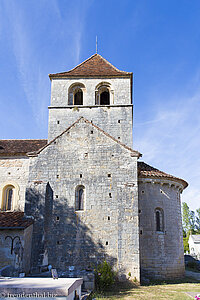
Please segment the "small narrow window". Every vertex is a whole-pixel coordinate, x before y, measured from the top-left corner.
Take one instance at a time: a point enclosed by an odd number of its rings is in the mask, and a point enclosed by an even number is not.
[[[82,178],[82,174],[80,174],[80,178]]]
[[[108,177],[111,177],[111,174],[108,174]]]
[[[158,211],[156,211],[156,231],[160,231],[161,227],[160,229],[160,212]]]
[[[109,197],[112,198],[112,194],[110,193],[109,192]]]
[[[120,137],[118,137],[118,140],[120,140]]]
[[[156,227],[156,231],[161,232],[165,231],[164,230],[164,217],[163,210],[161,208],[157,208],[155,211],[155,215]]]
[[[76,211],[80,210],[84,210],[84,193],[85,189],[84,186],[79,186],[76,188],[75,195],[75,209]]]
[[[108,221],[110,221],[110,216],[108,216]]]
[[[120,120],[118,120],[118,123],[120,123]]]
[[[58,198],[58,195],[56,195],[56,198]]]
[[[106,245],[108,245],[108,241],[106,241]]]
[[[61,121],[57,121],[57,124],[61,123],[59,122]]]
[[[59,221],[60,219],[59,215],[58,217],[57,215],[56,220]]]

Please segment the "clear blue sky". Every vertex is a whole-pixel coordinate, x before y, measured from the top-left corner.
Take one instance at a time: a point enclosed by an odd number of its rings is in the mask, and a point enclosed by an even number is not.
[[[200,186],[199,182],[200,166],[200,39],[200,0],[180,0],[176,1],[148,0],[78,0],[0,0],[0,107],[1,111],[0,124],[0,139],[39,138],[47,138],[48,114],[47,106],[50,102],[50,84],[48,73],[65,71],[73,67],[95,53],[95,36],[98,35],[98,43],[99,53],[119,69],[134,72],[134,148],[144,154],[142,160],[166,172],[183,178],[189,182],[189,186],[183,194],[182,200],[187,202],[192,209],[200,208]]]

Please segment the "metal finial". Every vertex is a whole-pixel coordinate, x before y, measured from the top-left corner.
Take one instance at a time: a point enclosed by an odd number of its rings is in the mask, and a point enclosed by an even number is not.
[[[96,54],[98,51],[98,40],[96,35]]]

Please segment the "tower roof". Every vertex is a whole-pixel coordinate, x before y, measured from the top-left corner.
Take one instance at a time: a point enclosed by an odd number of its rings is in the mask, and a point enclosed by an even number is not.
[[[50,79],[53,78],[57,78],[76,77],[132,77],[132,72],[127,72],[119,70],[110,63],[100,55],[96,53],[86,60],[72,69],[68,71],[54,74],[49,74]]]

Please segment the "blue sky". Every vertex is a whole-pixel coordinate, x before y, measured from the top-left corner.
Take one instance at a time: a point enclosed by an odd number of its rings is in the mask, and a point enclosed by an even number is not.
[[[200,166],[200,29],[200,0],[180,0],[176,1],[146,0],[72,0],[0,0],[0,107],[1,111],[0,126],[0,139],[41,138],[47,138],[48,114],[47,106],[50,102],[50,82],[48,77],[49,73],[65,71],[73,67],[95,53],[95,38],[98,34],[98,52],[119,69],[134,72],[134,135],[133,140],[134,148],[144,154],[142,160],[164,171],[185,179],[189,182],[189,186],[184,192],[182,198],[193,209],[200,207],[200,186],[199,182]]]

